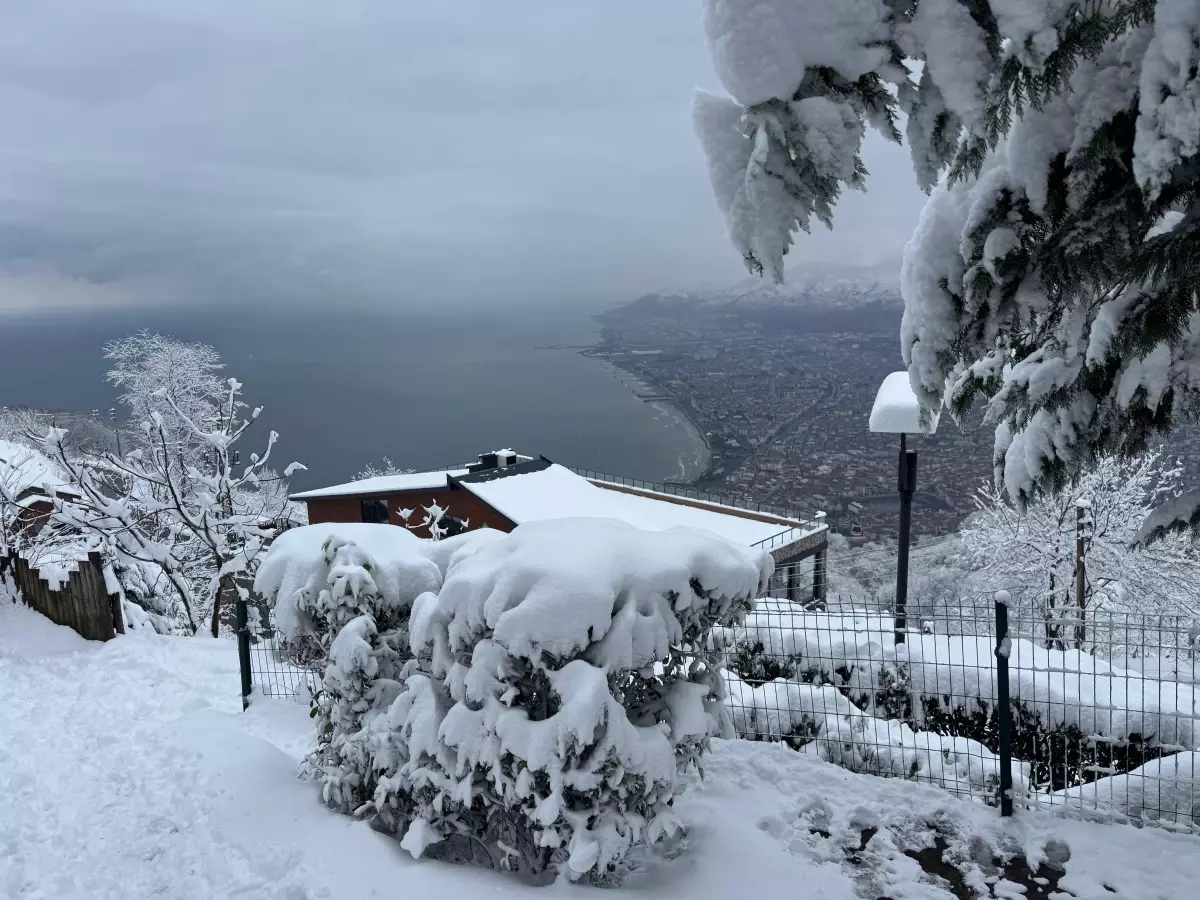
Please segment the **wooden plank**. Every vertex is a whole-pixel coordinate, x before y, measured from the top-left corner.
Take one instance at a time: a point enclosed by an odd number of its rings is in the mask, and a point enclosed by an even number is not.
[[[105,641],[124,631],[119,595],[109,595],[104,579],[102,558],[97,554],[92,554],[70,573],[58,590],[52,590],[48,582],[24,559],[14,554],[8,560],[15,581],[26,604],[57,624],[71,628],[87,639]]]

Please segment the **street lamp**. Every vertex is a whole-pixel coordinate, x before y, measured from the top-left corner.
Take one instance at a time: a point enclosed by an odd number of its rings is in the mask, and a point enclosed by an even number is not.
[[[880,387],[873,405],[869,420],[869,430],[873,433],[898,433],[900,437],[898,473],[898,489],[900,496],[899,546],[897,569],[895,627],[895,644],[903,644],[905,640],[912,497],[915,490],[917,470],[917,451],[907,449],[906,434],[932,434],[936,431],[940,410],[928,414],[923,422],[921,406],[913,391],[906,370],[889,374]]]

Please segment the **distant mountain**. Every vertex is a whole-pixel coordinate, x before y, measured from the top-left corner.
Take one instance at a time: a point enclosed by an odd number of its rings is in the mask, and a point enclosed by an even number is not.
[[[685,291],[661,291],[640,298],[625,309],[649,311],[654,308],[698,305],[712,308],[731,307],[745,310],[781,307],[807,307],[817,310],[851,310],[868,307],[902,308],[899,284],[900,260],[889,260],[872,266],[856,266],[833,264],[802,264],[789,269],[784,284],[776,286],[768,280],[752,277],[729,286]]]

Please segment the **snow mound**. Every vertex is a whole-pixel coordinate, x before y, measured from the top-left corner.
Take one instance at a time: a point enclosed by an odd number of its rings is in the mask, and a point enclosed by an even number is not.
[[[40,657],[75,653],[96,647],[97,643],[86,640],[72,629],[54,623],[19,600],[14,590],[0,582],[0,659],[34,659]]]
[[[915,730],[904,722],[879,718],[863,711],[834,687],[776,679],[753,688],[732,672],[725,672],[728,700],[737,736],[815,748],[820,758],[855,772],[892,777],[933,784],[963,798],[981,799],[995,806],[999,795],[1000,759],[984,745],[969,738]],[[1021,796],[1027,792],[1027,765],[1014,761],[1014,793]]]
[[[44,454],[25,445],[0,439],[0,495],[6,493],[13,502],[24,492],[32,489],[42,491],[48,489],[52,491],[68,487],[69,483],[61,467]]]

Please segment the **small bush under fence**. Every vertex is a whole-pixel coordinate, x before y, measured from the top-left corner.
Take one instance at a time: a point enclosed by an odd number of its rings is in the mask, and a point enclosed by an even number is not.
[[[953,616],[926,617],[897,636],[894,617],[882,612],[819,612],[779,599],[764,599],[742,627],[725,632],[730,709],[738,735],[752,739],[785,741],[857,770],[933,782],[965,795],[995,804],[1002,756],[1011,754],[1015,801],[1181,826],[1200,825],[1200,691],[1193,683],[1194,653],[1185,636],[1195,630],[1176,618],[1093,614],[1085,649],[1060,648],[1045,637],[1044,621],[1026,616],[1014,602],[1009,634],[996,639],[994,605],[976,596]],[[1008,677],[1008,716],[1002,715],[1001,673]]]

